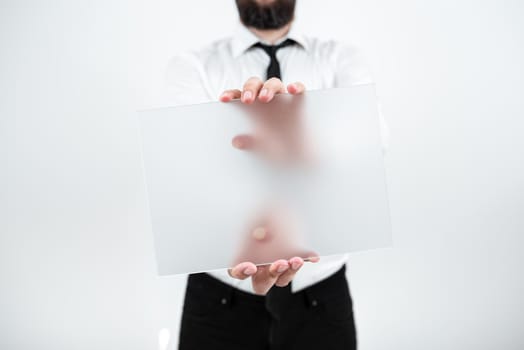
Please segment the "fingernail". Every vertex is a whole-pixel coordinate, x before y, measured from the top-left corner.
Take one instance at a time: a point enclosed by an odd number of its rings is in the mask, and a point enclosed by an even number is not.
[[[268,95],[268,89],[264,88],[265,89],[262,89],[259,95],[261,97]]]
[[[252,267],[248,267],[242,272],[246,275],[251,275],[255,273],[256,272],[255,269],[252,268]]]
[[[293,270],[297,270],[301,265],[301,263],[297,262],[293,262],[292,264],[292,268]]]
[[[245,93],[244,91],[243,97],[244,101],[252,98],[252,94],[251,91],[246,91]]]
[[[282,272],[286,271],[287,270],[289,266],[287,265],[282,265],[278,267],[277,272],[281,273]]]

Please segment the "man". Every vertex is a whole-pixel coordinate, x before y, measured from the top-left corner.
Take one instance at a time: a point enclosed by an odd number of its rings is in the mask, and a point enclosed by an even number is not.
[[[179,349],[356,349],[356,336],[351,299],[345,273],[346,255],[318,261],[314,256],[308,264],[298,256],[288,260],[278,260],[269,266],[256,266],[250,262],[240,263],[228,271],[194,274],[188,277],[179,341]],[[233,37],[215,42],[203,50],[176,57],[170,61],[168,69],[168,86],[170,95],[177,104],[200,103],[218,99],[225,103],[237,98],[249,105],[256,100],[269,104],[278,93],[302,94],[305,89],[344,87],[373,82],[355,48],[330,41],[324,41],[304,36],[293,25],[295,0],[236,0],[241,24]],[[264,227],[259,227],[258,233],[264,234]],[[244,148],[241,142],[234,147]]]

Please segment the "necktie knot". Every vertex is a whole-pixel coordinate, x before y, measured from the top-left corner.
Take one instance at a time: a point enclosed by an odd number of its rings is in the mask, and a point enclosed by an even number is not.
[[[276,52],[281,48],[288,46],[294,45],[295,41],[291,39],[286,39],[281,43],[277,45],[267,45],[260,42],[257,43],[252,46],[255,47],[261,48],[271,57],[272,57],[276,56]]]
[[[284,47],[293,45],[297,42],[291,39],[286,39],[281,43],[277,45],[269,45],[263,44],[259,42],[252,46],[263,49],[270,58],[270,62],[267,70],[267,74],[266,78],[269,79],[275,77],[281,79],[280,65],[276,57],[276,54],[278,50]]]

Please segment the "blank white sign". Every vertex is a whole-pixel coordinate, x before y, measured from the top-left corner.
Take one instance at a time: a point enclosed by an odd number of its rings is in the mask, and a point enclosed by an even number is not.
[[[376,97],[373,84],[349,88],[310,91],[299,97],[279,95],[269,104],[257,102],[253,105],[245,105],[237,101],[226,103],[215,102],[195,105],[147,110],[139,112],[145,171],[152,228],[155,238],[156,255],[159,275],[205,271],[229,267],[241,261],[250,261],[261,264],[298,255],[305,258],[314,254],[322,256],[385,247],[391,244],[390,226]],[[240,135],[252,135],[256,147],[248,151],[232,147]],[[266,236],[261,240],[253,238],[252,231],[258,227],[267,227]]]

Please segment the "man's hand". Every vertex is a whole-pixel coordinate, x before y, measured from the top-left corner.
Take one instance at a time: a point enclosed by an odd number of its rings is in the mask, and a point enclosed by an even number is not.
[[[304,263],[304,259],[297,256],[287,260],[280,259],[269,265],[261,265],[257,266],[251,262],[243,262],[228,270],[231,277],[243,280],[250,277],[252,278],[253,291],[258,294],[265,295],[270,289],[274,285],[281,287],[287,286]],[[293,95],[301,95],[305,90],[304,84],[297,82],[290,84],[286,88],[280,79],[272,78],[264,82],[260,78],[252,77],[246,81],[242,90],[235,89],[223,91],[219,99],[223,102],[228,102],[235,99],[239,99],[243,104],[251,104],[257,100],[264,103],[268,103],[278,94],[287,92]],[[233,146],[239,149],[248,150],[253,149],[252,144],[254,139],[252,135],[241,135],[233,139]],[[315,255],[306,259],[307,261],[316,262],[320,259]],[[252,236],[258,236],[255,231]]]
[[[289,284],[295,275],[304,263],[304,259],[298,257],[294,257],[288,260],[278,260],[269,265],[256,266],[253,262],[243,262],[228,270],[231,277],[242,280],[251,277],[253,289],[256,294],[265,295],[273,285],[283,287]],[[315,262],[319,261],[319,256],[314,256],[307,259],[308,261]]]
[[[228,102],[234,99],[239,99],[246,104],[251,104],[257,99],[262,102],[267,103],[271,101],[276,94],[284,93],[286,92],[286,88],[280,79],[276,78],[272,78],[264,82],[259,77],[250,77],[243,86],[243,90],[233,89],[224,91],[219,98],[221,102]],[[300,81],[287,85],[287,92],[293,95],[299,95],[305,91],[305,86]]]
[[[265,107],[258,106],[246,107],[249,112],[249,117],[252,123],[252,130],[246,134],[238,134],[232,138],[232,146],[240,150],[252,151],[273,166],[282,166],[286,167],[301,164],[309,164],[314,157],[313,147],[304,126],[304,118],[301,99],[297,97],[290,99],[276,101]],[[279,79],[272,78],[265,82],[253,76],[244,85],[243,90],[226,90],[220,97],[220,101],[227,102],[238,98],[243,104],[248,105],[258,101],[265,105],[272,101],[277,94],[288,92],[292,95],[301,95],[305,89],[304,84],[298,82],[288,85],[287,89]]]

